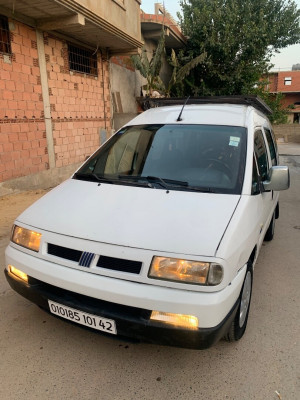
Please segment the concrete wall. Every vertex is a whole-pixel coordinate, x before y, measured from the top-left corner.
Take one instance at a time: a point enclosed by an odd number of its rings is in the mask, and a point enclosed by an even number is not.
[[[295,143],[300,143],[300,124],[285,124],[283,125],[274,125],[273,127],[276,138],[279,142],[283,142],[286,143],[290,142]]]
[[[74,0],[89,10],[96,15],[101,17],[105,19],[108,23],[114,26],[118,27],[125,32],[135,38],[139,40],[141,39],[140,24],[140,8],[141,0],[102,0],[98,1],[92,0]]]
[[[140,80],[132,65],[129,57],[120,56],[111,58],[111,90],[113,98],[113,104],[115,102],[114,111],[118,113],[136,113],[137,109],[135,98],[140,95]]]
[[[71,176],[77,170],[81,163],[77,163],[61,168],[47,169],[38,173],[32,174],[2,182],[0,184],[0,197],[3,196],[16,193],[22,191],[38,189],[46,189],[51,188],[56,186]]]
[[[133,118],[138,114],[138,106],[136,101],[136,97],[140,97],[142,86],[146,84],[146,79],[142,77],[139,71],[135,71],[131,62],[130,57],[126,56],[111,57],[111,87],[113,107],[113,126],[114,130],[117,130]],[[170,78],[172,70],[167,61],[166,55],[164,55],[160,76],[164,83],[167,84]],[[156,49],[157,45],[154,41],[146,40],[144,45],[147,51],[149,59],[153,56],[153,53]]]
[[[125,56],[111,57],[110,69],[111,67],[111,90],[113,109],[113,127],[114,131],[118,130],[125,124],[136,116],[138,112],[138,108],[136,98],[140,96],[141,86],[141,78],[139,73],[134,68],[130,58]]]

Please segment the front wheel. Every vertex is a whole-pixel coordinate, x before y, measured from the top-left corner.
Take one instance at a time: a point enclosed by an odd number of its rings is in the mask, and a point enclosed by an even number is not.
[[[243,336],[246,329],[248,318],[250,306],[252,289],[253,273],[252,263],[249,261],[244,281],[239,300],[239,306],[235,317],[231,324],[229,329],[226,335],[225,334],[225,339],[230,342],[237,341]]]

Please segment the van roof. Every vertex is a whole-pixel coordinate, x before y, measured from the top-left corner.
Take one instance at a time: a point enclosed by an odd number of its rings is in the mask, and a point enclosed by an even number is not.
[[[259,96],[251,95],[244,96],[240,95],[234,95],[230,96],[211,96],[199,97],[177,98],[139,98],[144,110],[151,108],[159,107],[164,106],[179,105],[184,106],[182,105],[217,104],[227,104],[244,105],[251,106],[266,115],[272,114],[272,110],[270,108]]]
[[[151,108],[140,114],[125,125],[133,125],[178,124],[224,125],[229,126],[238,126],[247,127],[251,121],[258,118],[262,118],[267,121],[267,118],[260,112],[255,110],[255,108],[249,105],[220,103],[221,104],[190,104],[183,106],[182,104],[178,105],[163,106]]]

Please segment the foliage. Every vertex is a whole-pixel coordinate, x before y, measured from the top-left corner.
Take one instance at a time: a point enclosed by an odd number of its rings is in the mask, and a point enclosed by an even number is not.
[[[273,113],[269,117],[271,124],[283,124],[287,123],[288,119],[287,117],[288,113],[288,109],[285,109],[282,104],[283,104],[283,100],[285,96],[281,93],[271,93],[265,90],[266,85],[267,81],[261,81],[252,91],[252,93],[261,97],[264,101],[271,109]]]
[[[162,65],[162,57],[165,52],[165,40],[164,29],[162,29],[161,35],[156,49],[151,59],[149,61],[147,54],[147,50],[143,46],[141,54],[132,56],[131,59],[135,67],[147,81],[146,90],[146,95],[150,97],[155,89],[169,98],[172,89],[177,85],[177,88],[194,67],[200,64],[206,57],[206,53],[201,54],[185,63],[182,67],[173,49],[171,53],[170,64],[173,68],[171,77],[167,85],[164,84],[159,76]]]
[[[143,46],[141,54],[132,56],[131,58],[135,68],[136,68],[147,81],[146,88],[146,92],[147,96],[151,96],[153,91],[161,88],[162,83],[159,75],[162,65],[162,58],[165,51],[165,38],[164,29],[163,27],[157,47],[153,55],[149,61],[147,51]]]
[[[172,74],[168,84],[165,89],[165,93],[166,97],[170,97],[172,89],[173,89],[177,96],[180,96],[183,89],[183,82],[185,78],[189,75],[193,68],[194,68],[205,60],[206,56],[206,53],[201,54],[194,58],[188,62],[181,66],[179,61],[173,48],[171,54],[170,64],[173,68]]]
[[[263,74],[267,72],[271,55],[275,52],[289,45],[300,42],[300,30],[299,26],[300,14],[295,2],[290,0],[181,0],[182,16],[178,14],[184,34],[189,37],[188,47],[184,56],[191,60],[204,52],[208,55],[203,62],[193,69],[189,76],[184,89],[186,94],[199,95],[224,95],[253,93],[253,88]]]
[[[269,117],[271,123],[276,124],[286,124],[288,121],[288,117],[287,119],[288,112],[287,110],[283,108],[282,103],[283,98],[284,100],[284,95],[281,93],[272,94],[269,92],[261,92],[260,95],[267,105],[272,109],[273,113]]]

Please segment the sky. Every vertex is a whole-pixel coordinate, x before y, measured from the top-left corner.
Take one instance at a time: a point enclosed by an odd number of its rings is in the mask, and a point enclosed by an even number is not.
[[[300,63],[300,43],[295,45],[289,46],[281,51],[279,54],[275,54],[275,56],[271,59],[271,63],[274,64],[274,70],[291,70],[294,64]],[[181,11],[180,2],[179,0],[164,0],[165,7],[170,14],[177,20],[176,13]],[[154,3],[158,2],[163,3],[163,0],[159,1],[151,0],[142,0],[141,8],[144,12],[149,13],[154,13]],[[300,9],[300,0],[294,0],[298,6]]]

